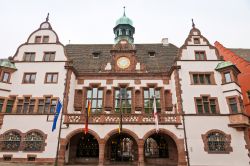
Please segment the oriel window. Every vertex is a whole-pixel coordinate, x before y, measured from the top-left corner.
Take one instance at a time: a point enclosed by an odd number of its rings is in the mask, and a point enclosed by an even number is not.
[[[103,104],[103,89],[95,87],[96,88],[88,89],[87,92],[86,109],[87,109],[88,105],[88,100],[92,101],[91,102],[91,113],[100,113],[102,112]]]
[[[121,89],[116,89],[115,92],[115,112],[120,112],[120,108],[121,109],[123,113],[131,113],[132,103],[131,101],[132,97],[132,90],[127,88],[119,88]]]
[[[9,83],[10,77],[10,73],[8,72],[3,72],[2,78],[1,81],[7,83]]]
[[[232,81],[230,72],[226,72],[225,74],[224,72],[225,82],[226,83],[232,82]]]
[[[235,97],[231,97],[233,98],[228,98],[228,101],[230,109],[232,113],[238,113],[238,110],[237,101]]]

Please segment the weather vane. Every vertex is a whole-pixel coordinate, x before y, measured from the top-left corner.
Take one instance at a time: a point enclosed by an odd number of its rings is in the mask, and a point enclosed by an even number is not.
[[[49,13],[48,13],[46,18],[46,22],[50,21],[49,20]]]
[[[122,8],[124,8],[124,12],[123,16],[126,16],[125,11],[125,6]]]
[[[194,25],[193,17],[192,19],[192,27],[195,28],[195,23]]]

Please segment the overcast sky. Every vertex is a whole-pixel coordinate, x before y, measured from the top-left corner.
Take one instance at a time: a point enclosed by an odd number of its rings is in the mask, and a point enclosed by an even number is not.
[[[39,0],[0,0],[0,18],[1,22],[0,35],[0,58],[5,58],[13,56],[18,46],[26,41],[29,35],[34,31],[39,28],[40,23],[44,21],[48,12],[50,13],[50,23],[59,36],[60,41],[64,44],[68,44],[70,39],[71,44],[83,44],[90,43],[94,44],[101,43],[113,43],[114,36],[113,29],[115,22],[123,13],[123,6],[126,6],[126,15],[133,20],[135,31],[135,43],[159,43],[163,37],[169,38],[169,41],[179,47],[183,44],[191,28],[191,18],[195,20],[196,27],[200,29],[202,34],[213,44],[216,41],[221,42],[224,46],[234,48],[250,48],[250,0]]]

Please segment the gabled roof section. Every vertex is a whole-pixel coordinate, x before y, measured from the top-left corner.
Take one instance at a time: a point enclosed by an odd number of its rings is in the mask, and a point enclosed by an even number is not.
[[[113,44],[71,44],[65,46],[67,55],[69,60],[73,62],[73,66],[78,74],[91,73],[97,73],[95,72],[101,73],[107,64],[112,62],[112,57],[110,52],[113,48]],[[138,62],[145,65],[146,71],[150,73],[168,72],[175,61],[177,54],[179,48],[172,44],[167,45],[169,46],[164,46],[160,43],[158,44],[135,44],[136,53],[135,55]],[[100,53],[99,58],[93,58],[92,52],[99,51]],[[150,50],[154,50],[156,55],[153,58],[149,56],[148,51]]]
[[[195,27],[195,25],[193,21],[193,18],[192,21],[192,28],[189,33],[189,34],[184,43],[180,48],[179,51],[178,56],[178,60],[181,60],[182,54],[183,49],[187,49],[187,46],[209,46],[210,49],[215,49],[215,54],[216,52],[217,59],[220,59],[218,51],[216,47],[210,44],[210,43],[201,33],[199,29]],[[195,39],[198,39],[199,41],[199,43],[195,43]]]
[[[229,48],[229,50],[230,50],[235,53],[235,54],[239,56],[245,60],[249,62],[250,62],[250,49],[236,48]]]

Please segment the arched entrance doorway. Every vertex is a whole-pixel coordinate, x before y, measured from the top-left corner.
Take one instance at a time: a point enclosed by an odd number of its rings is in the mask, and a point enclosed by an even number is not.
[[[114,164],[116,165],[125,164],[127,165],[135,163],[138,161],[138,146],[136,141],[133,137],[126,133],[115,133],[108,139],[105,145],[105,153],[104,158],[105,156],[105,162],[108,164]]]
[[[97,139],[92,135],[88,133],[89,134],[85,134],[82,132],[71,137],[71,138],[67,146],[68,146],[69,150],[69,164],[98,164],[99,158],[99,145]]]
[[[153,164],[159,166],[163,165],[166,166],[177,166],[178,164],[178,152],[177,147],[175,142],[171,137],[166,134],[162,133],[154,133],[147,137],[144,143],[144,160],[146,165],[151,165]]]

